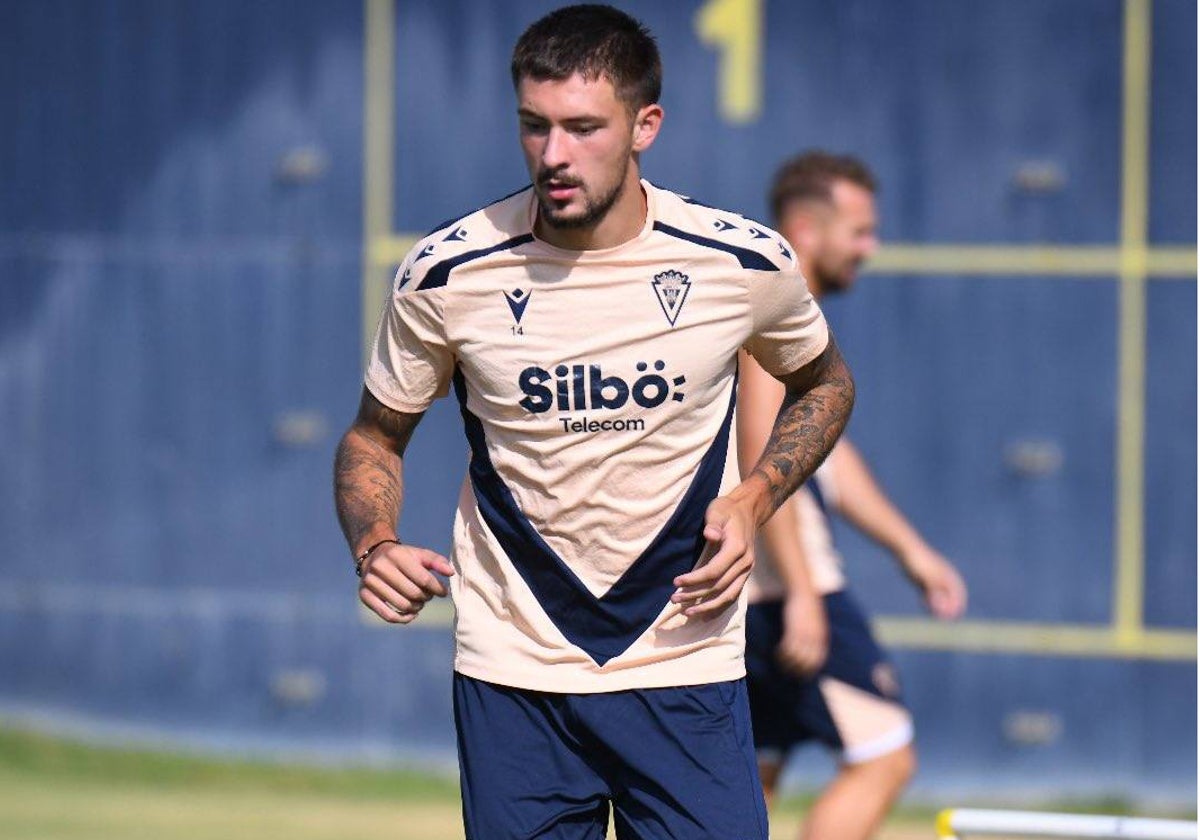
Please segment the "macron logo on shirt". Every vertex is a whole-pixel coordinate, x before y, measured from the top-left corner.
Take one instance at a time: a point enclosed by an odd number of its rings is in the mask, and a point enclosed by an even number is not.
[[[519,324],[521,320],[532,293],[518,288],[510,292],[504,292],[505,298],[511,311],[515,321]]]

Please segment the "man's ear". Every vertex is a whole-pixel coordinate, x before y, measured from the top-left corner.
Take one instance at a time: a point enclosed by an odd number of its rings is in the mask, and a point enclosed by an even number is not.
[[[807,201],[808,202],[794,204],[787,209],[779,223],[779,232],[789,241],[802,251],[810,251],[827,223],[828,208],[819,202]]]
[[[664,113],[662,107],[657,104],[650,104],[639,109],[635,116],[633,126],[633,152],[641,152],[649,148],[655,140],[660,129]]]

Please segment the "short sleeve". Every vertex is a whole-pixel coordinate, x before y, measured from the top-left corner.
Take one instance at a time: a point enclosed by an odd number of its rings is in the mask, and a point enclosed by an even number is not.
[[[746,349],[767,372],[775,376],[790,374],[812,361],[825,349],[829,338],[829,330],[823,314],[808,289],[806,279],[797,271],[753,272],[748,282],[752,317],[752,333],[745,345]]]
[[[455,364],[454,355],[448,345],[444,321],[444,288],[421,290],[415,288],[416,283],[405,284],[398,278],[398,282],[380,318],[365,376],[365,385],[380,402],[397,411],[415,413],[424,412],[435,399],[446,395]]]

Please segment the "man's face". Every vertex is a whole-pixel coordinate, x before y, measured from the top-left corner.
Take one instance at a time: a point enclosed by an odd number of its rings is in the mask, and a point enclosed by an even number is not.
[[[563,80],[540,81],[527,78],[521,80],[517,89],[520,141],[545,224],[558,228],[587,228],[599,222],[620,196],[633,163],[634,141],[633,118],[625,104],[618,99],[613,85],[604,77],[590,81],[577,74]]]
[[[855,281],[860,267],[878,248],[876,211],[873,193],[851,181],[839,180],[832,186],[830,203],[815,203],[798,212],[808,216],[807,230],[798,235],[797,247],[808,259],[815,282],[822,293],[836,293],[849,289]]]

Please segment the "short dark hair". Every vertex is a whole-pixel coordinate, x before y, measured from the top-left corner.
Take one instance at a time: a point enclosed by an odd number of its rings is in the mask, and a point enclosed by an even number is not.
[[[564,80],[577,73],[592,82],[602,76],[612,83],[618,97],[633,111],[657,102],[661,94],[662,70],[660,55],[654,38],[646,27],[626,13],[607,5],[583,4],[564,7],[545,15],[526,29],[515,46],[511,66],[512,81],[515,88],[524,77],[536,80]]]
[[[775,222],[779,222],[786,207],[794,202],[809,201],[832,201],[832,186],[839,180],[849,181],[873,193],[877,190],[875,177],[867,165],[851,155],[839,155],[820,150],[810,150],[788,160],[778,170],[773,180],[769,196],[770,206]]]

